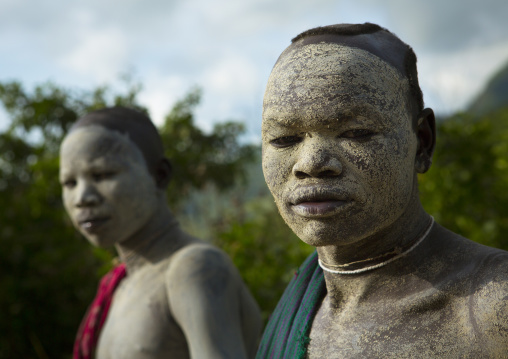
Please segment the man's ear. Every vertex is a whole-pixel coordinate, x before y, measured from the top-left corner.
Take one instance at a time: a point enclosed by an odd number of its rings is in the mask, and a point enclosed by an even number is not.
[[[172,166],[170,161],[166,158],[161,158],[157,164],[154,171],[154,176],[156,183],[157,187],[164,190],[166,189],[171,179],[172,175]]]
[[[427,107],[418,114],[416,131],[418,143],[418,148],[415,160],[415,168],[418,173],[425,173],[430,169],[436,141],[436,137],[435,118],[433,110]]]

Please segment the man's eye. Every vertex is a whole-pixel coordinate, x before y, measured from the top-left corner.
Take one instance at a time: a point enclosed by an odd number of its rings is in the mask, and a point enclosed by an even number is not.
[[[340,137],[347,138],[365,139],[375,134],[376,133],[371,130],[363,129],[357,129],[353,130],[350,130],[345,132],[340,135]]]
[[[69,180],[66,180],[62,182],[62,186],[66,188],[72,188],[76,186],[76,180],[71,179],[67,179]]]
[[[278,148],[282,148],[291,146],[301,142],[302,141],[302,137],[298,136],[284,136],[270,141],[270,144]]]

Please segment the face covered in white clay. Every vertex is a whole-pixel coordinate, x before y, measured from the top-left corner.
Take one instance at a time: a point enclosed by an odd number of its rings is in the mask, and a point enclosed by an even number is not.
[[[410,209],[412,201],[417,195],[415,160],[418,144],[412,121],[408,82],[394,67],[367,51],[338,44],[322,42],[300,46],[291,46],[281,55],[270,76],[264,98],[262,131],[263,151],[263,169],[266,181],[282,216],[295,233],[305,242],[314,246],[331,245],[346,245],[365,238],[387,228]]]
[[[93,125],[78,128],[69,134],[62,143],[60,153],[60,181],[62,185],[64,205],[75,227],[94,245],[105,247],[124,241],[144,227],[157,209],[160,195],[154,180],[147,168],[146,162],[140,150],[127,136],[98,125]]]

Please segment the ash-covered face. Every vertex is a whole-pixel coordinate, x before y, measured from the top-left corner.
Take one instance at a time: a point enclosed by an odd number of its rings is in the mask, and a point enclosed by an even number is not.
[[[60,180],[63,190],[63,199],[64,205],[75,227],[94,245],[105,247],[124,241],[143,228],[157,209],[160,194],[153,178],[148,171],[144,157],[135,144],[125,135],[97,125],[93,125],[75,129],[63,141],[60,151]]]
[[[288,47],[279,59],[270,76],[264,98],[262,131],[264,176],[281,214],[287,223],[302,240],[314,246],[350,244],[374,234],[396,222],[409,208],[417,193],[415,164],[418,142],[412,123],[407,80],[393,67],[369,52],[332,43],[322,43]]]

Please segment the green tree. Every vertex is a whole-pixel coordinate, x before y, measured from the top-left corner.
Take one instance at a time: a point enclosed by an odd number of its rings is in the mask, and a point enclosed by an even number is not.
[[[107,106],[122,105],[147,110],[136,100],[140,87],[136,85],[128,85],[125,92],[115,93],[106,87],[89,90],[67,90],[50,83],[38,86],[32,91],[26,91],[19,82],[0,83],[0,99],[10,118],[8,129],[0,133],[0,235],[0,305],[3,309],[0,321],[0,358],[69,358],[75,333],[82,317],[95,292],[99,277],[110,268],[112,256],[110,252],[93,248],[74,230],[63,209],[58,181],[58,149],[62,139],[76,119],[92,110]],[[169,156],[173,158],[176,174],[170,189],[172,201],[175,205],[184,202],[189,192],[209,186],[225,189],[243,174],[243,164],[253,157],[254,147],[238,143],[238,138],[243,130],[243,126],[231,122],[217,125],[211,134],[204,133],[194,125],[192,111],[199,102],[199,91],[195,90],[175,105],[161,131]]]
[[[166,155],[172,162],[174,169],[172,180],[168,188],[168,200],[177,210],[183,199],[187,199],[192,192],[197,190],[201,191],[212,185],[221,192],[231,188],[239,182],[245,183],[245,167],[255,159],[256,151],[256,146],[239,142],[239,136],[245,131],[244,124],[230,121],[215,124],[212,132],[208,134],[194,124],[194,112],[201,99],[201,89],[193,89],[181,100],[177,101],[167,116],[160,131],[164,144]]]
[[[249,200],[248,203],[236,205],[236,217],[227,219],[228,227],[222,229],[218,228],[216,232],[215,243],[230,255],[252,292],[261,309],[265,324],[275,307],[289,282],[298,268],[309,254],[316,249],[301,241],[284,222],[270,194]]]
[[[202,191],[192,193],[190,204],[192,208],[189,214],[178,216],[186,230],[200,238],[207,239],[227,252],[233,261],[260,307],[265,322],[274,309],[287,285],[302,262],[315,249],[300,240],[284,222],[265,183],[261,167],[261,152],[258,147],[256,154],[256,161],[249,164],[246,173],[249,180],[245,183],[238,183],[224,191],[209,187]]]
[[[460,113],[437,122],[437,144],[433,164],[429,172],[420,177],[420,191],[423,204],[429,213],[433,214],[437,221],[453,231],[480,243],[508,250],[508,184],[508,107],[479,118],[466,113]]]
[[[72,123],[82,114],[89,110],[114,101],[106,101],[106,88],[82,93],[75,97],[68,92],[52,84],[39,85],[32,93],[27,93],[18,82],[0,84],[0,98],[11,119],[10,125],[0,136],[0,207],[1,238],[0,250],[0,305],[4,308],[0,322],[0,357],[5,358],[57,358],[70,351],[75,330],[95,290],[97,277],[103,270],[100,256],[108,258],[107,252],[95,250],[96,256],[92,255],[93,249],[78,236],[70,224],[62,208],[58,180],[58,149],[60,141]],[[115,96],[114,103],[123,102],[129,103],[130,94]]]
[[[4,308],[0,322],[0,358],[69,358],[76,329],[86,308],[94,294],[99,276],[110,268],[112,255],[109,251],[95,249],[77,234],[63,210],[58,182],[58,149],[62,138],[76,119],[90,110],[117,104],[147,110],[136,100],[140,86],[128,85],[123,93],[115,93],[106,87],[90,90],[67,90],[53,84],[45,84],[27,92],[18,82],[0,83],[0,98],[10,117],[10,126],[0,134],[0,233],[0,306]],[[208,134],[194,124],[194,111],[200,100],[200,90],[191,91],[171,109],[160,129],[167,155],[174,164],[174,176],[168,192],[168,198],[179,217],[185,216],[189,228],[199,223],[200,236],[212,241],[229,253],[260,305],[266,320],[296,269],[313,248],[302,243],[282,220],[264,184],[259,164],[250,161],[260,157],[259,148],[239,141],[244,128],[239,123],[229,122],[217,125]],[[433,166],[427,174],[420,176],[420,190],[424,207],[443,225],[476,241],[508,250],[508,205],[508,108],[478,119],[462,112],[438,123],[438,142]]]

